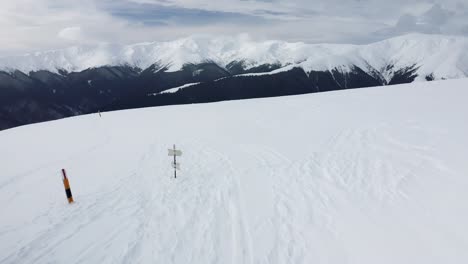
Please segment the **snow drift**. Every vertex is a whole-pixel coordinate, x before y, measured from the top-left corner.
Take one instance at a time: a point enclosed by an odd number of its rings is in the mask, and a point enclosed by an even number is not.
[[[0,222],[0,263],[393,263],[468,263],[468,194],[468,162],[468,125],[466,121],[468,90],[468,79],[455,80],[287,97],[141,109],[82,116],[0,131],[0,204],[2,211]],[[185,154],[179,159],[183,167],[177,179],[173,179],[167,150],[175,143]],[[67,205],[60,174],[62,168],[67,169],[76,204]]]

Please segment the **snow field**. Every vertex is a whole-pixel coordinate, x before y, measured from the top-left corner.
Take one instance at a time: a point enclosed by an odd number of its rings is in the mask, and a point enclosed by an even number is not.
[[[468,263],[468,207],[466,190],[468,186],[468,157],[467,79],[454,80],[296,96],[131,110],[83,116],[0,131],[0,156],[2,172],[0,176],[0,263],[354,263]],[[185,153],[180,159],[182,169],[175,180],[167,150],[174,144]],[[60,173],[61,168],[67,169],[75,204],[67,204]]]

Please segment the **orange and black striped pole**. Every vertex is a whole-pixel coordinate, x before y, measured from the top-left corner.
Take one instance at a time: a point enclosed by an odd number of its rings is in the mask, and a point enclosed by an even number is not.
[[[63,181],[67,198],[69,203],[73,203],[74,202],[71,191],[68,179],[66,175],[66,173],[65,169],[62,169],[63,179]]]

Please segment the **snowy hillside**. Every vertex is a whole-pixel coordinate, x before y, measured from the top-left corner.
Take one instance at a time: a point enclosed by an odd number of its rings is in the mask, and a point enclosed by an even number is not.
[[[0,70],[8,71],[17,70],[27,73],[32,71],[45,70],[56,72],[62,69],[72,73],[95,67],[127,65],[144,70],[156,63],[160,68],[166,67],[168,71],[178,71],[187,63],[201,63],[207,61],[212,61],[224,68],[232,62],[242,62],[243,66],[247,69],[266,64],[279,64],[283,67],[290,65],[301,67],[307,72],[332,70],[336,68],[343,72],[351,71],[352,66],[356,66],[368,72],[375,72],[388,82],[396,71],[414,66],[419,67],[417,80],[424,80],[425,76],[432,74],[435,79],[448,78],[460,78],[468,76],[468,39],[464,37],[452,37],[437,35],[411,34],[367,45],[308,44],[304,43],[289,43],[282,41],[275,41],[255,42],[244,36],[234,37],[191,37],[168,42],[157,42],[145,43],[123,46],[105,44],[95,47],[72,47],[68,49],[34,53],[21,56],[0,58]]]
[[[2,209],[0,220],[0,263],[330,263],[391,264],[468,263],[468,164],[467,79],[417,83],[397,86],[274,98],[140,109],[82,116],[0,131],[0,205]],[[183,152],[179,177],[174,180],[167,149],[176,144]],[[67,169],[75,204],[67,204],[60,173],[61,168]]]

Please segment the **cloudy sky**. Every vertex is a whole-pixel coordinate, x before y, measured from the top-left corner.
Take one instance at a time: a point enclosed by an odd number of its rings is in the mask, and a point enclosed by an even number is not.
[[[248,34],[255,39],[281,39],[289,41],[300,41],[312,43],[367,43],[411,32],[419,32],[433,34],[468,35],[468,0],[462,0],[319,0],[79,0],[0,0],[0,57],[34,51],[55,49],[75,45],[92,45],[104,42],[121,44],[167,40],[199,34],[218,35]]]

